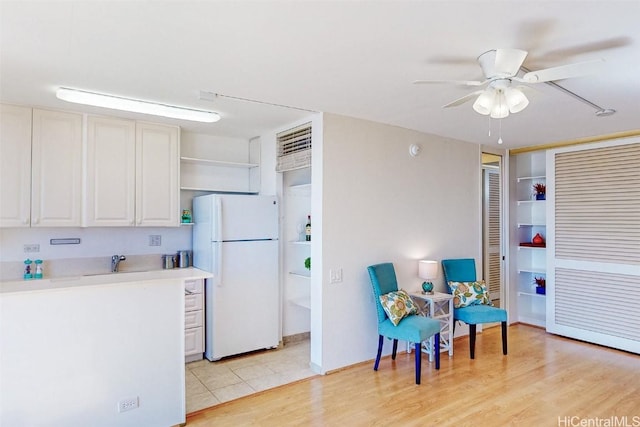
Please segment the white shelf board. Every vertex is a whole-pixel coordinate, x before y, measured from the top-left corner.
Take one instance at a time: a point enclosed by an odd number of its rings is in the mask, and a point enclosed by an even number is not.
[[[520,246],[519,244],[518,249],[519,252],[521,249],[532,250],[546,250],[546,247],[527,246]]]
[[[258,191],[250,191],[234,189],[228,189],[230,188],[225,189],[209,187],[197,187],[181,186],[179,190],[190,191],[201,191],[208,192],[231,193],[254,194],[258,194]]]
[[[542,274],[546,274],[546,269],[540,269],[528,268],[524,268],[522,269],[518,269],[518,273],[527,273]]]
[[[541,203],[543,203],[547,201],[545,200],[535,200],[531,199],[533,200],[521,200],[517,201],[517,203],[519,206],[523,204]]]
[[[253,163],[231,162],[214,160],[197,158],[187,157],[181,157],[180,160],[185,163],[189,163],[196,164],[213,166],[222,167],[245,168],[254,168],[260,165]]]
[[[310,279],[310,273],[291,272],[288,273],[291,275],[297,277],[305,278],[306,279]]]
[[[310,301],[310,297],[302,297],[298,298],[295,298],[288,301],[293,304],[304,308],[309,309],[311,308]]]
[[[291,244],[298,245],[302,245],[309,246],[311,245],[311,241],[290,241]]]
[[[518,296],[523,296],[539,298],[545,298],[546,295],[544,294],[539,294],[531,292],[518,292]]]
[[[546,176],[544,175],[541,175],[537,176],[527,176],[519,177],[517,178],[517,182],[519,182],[527,180],[533,180],[542,179],[546,179]]]
[[[312,184],[308,183],[304,183],[306,184],[301,184],[291,185],[289,188],[293,190],[296,190],[301,189],[299,190],[306,189],[310,189]]]
[[[518,228],[529,227],[546,227],[546,224],[540,223],[536,224],[530,223],[518,223],[517,226]]]

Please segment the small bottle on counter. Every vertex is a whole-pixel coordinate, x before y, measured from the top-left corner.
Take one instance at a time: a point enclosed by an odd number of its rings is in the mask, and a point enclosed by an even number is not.
[[[307,222],[305,228],[305,240],[307,241],[311,241],[311,220],[310,215],[308,215]]]
[[[35,262],[36,265],[34,278],[37,279],[42,279],[43,277],[43,269],[42,265],[43,261],[39,259],[35,260]]]
[[[33,278],[33,274],[31,265],[33,260],[27,259],[24,262],[25,265],[24,272],[23,276],[24,280],[30,280]]]
[[[192,215],[190,210],[189,209],[185,209],[183,210],[182,211],[181,222],[187,224],[193,223],[192,222]]]

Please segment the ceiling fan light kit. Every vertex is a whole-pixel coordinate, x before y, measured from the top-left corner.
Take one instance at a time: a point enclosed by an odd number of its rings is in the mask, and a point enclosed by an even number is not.
[[[505,118],[511,113],[517,113],[528,107],[529,101],[522,91],[517,88],[511,88],[507,79],[500,80],[496,80],[490,84],[490,87],[480,94],[473,105],[473,109],[480,114],[485,115],[489,115],[493,118]]]
[[[513,86],[514,82],[529,84],[547,83],[565,90],[552,81],[590,74],[596,72],[604,60],[600,59],[554,67],[535,71],[528,70],[523,65],[528,53],[519,49],[494,49],[483,53],[477,59],[485,77],[485,81],[470,81],[418,80],[413,82],[417,84],[428,83],[445,83],[462,84],[466,86],[480,86],[487,85],[486,89],[476,91],[447,104],[443,108],[454,107],[475,99],[473,109],[480,114],[489,116],[496,119],[501,119],[523,110],[529,105],[529,101],[521,89],[527,86]],[[571,94],[598,108],[596,116],[607,116],[615,113],[615,110],[601,108],[572,93]],[[525,73],[521,78],[517,75],[522,69]]]

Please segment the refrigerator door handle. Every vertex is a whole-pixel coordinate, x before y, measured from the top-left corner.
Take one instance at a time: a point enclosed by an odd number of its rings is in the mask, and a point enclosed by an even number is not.
[[[222,286],[222,201],[220,197],[218,197],[214,200],[216,200],[216,242],[216,265],[214,270],[216,273],[216,277],[215,282],[218,287]]]

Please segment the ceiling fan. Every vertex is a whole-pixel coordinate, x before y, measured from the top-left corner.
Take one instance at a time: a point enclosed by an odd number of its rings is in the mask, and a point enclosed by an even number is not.
[[[432,80],[417,80],[412,83],[417,84],[450,83],[468,86],[488,86],[484,89],[475,91],[451,102],[442,107],[446,108],[458,106],[475,98],[473,107],[476,112],[495,118],[505,118],[511,113],[520,112],[528,106],[529,101],[522,90],[528,88],[527,84],[542,83],[590,74],[596,71],[598,66],[605,61],[601,59],[548,68],[536,71],[530,71],[522,66],[528,52],[523,50],[515,49],[494,49],[483,53],[477,59],[485,77],[484,81]],[[521,77],[517,75],[521,69],[527,71]],[[524,85],[517,85],[513,83],[521,83]]]

